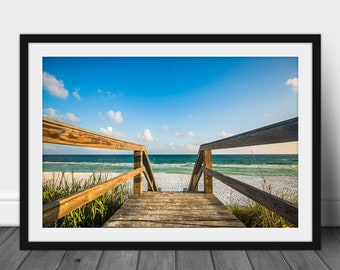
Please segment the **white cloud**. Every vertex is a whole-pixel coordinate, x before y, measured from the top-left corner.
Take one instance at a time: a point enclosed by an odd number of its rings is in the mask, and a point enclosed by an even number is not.
[[[152,135],[150,130],[148,129],[147,128],[144,132],[144,136],[145,140],[150,142],[155,141],[155,139]]]
[[[196,143],[182,144],[176,144],[172,142],[170,142],[168,146],[168,150],[172,152],[173,153],[182,153],[186,154],[189,153],[194,154],[198,152],[200,145]]]
[[[63,115],[58,114],[56,109],[52,108],[49,108],[44,110],[46,113],[45,115],[50,118],[61,121],[63,117]]]
[[[100,128],[100,132],[106,135],[114,137],[122,138],[123,136],[123,134],[118,131],[115,131],[111,128],[113,127],[109,127],[105,128]]]
[[[45,72],[43,74],[43,88],[47,90],[51,95],[64,99],[66,99],[67,98],[69,94],[68,90],[64,88],[64,84],[62,80],[57,80],[55,76],[49,74]]]
[[[163,130],[165,131],[169,131],[170,130],[167,124],[164,124],[162,127]]]
[[[79,92],[79,89],[76,90],[72,93],[75,98],[79,100],[81,100],[81,98],[78,92]]]
[[[98,112],[98,116],[101,120],[105,120],[105,119],[101,112]]]
[[[295,92],[299,91],[298,90],[298,79],[299,78],[296,77],[288,79],[286,83],[285,83],[286,85],[291,87],[294,91]]]
[[[81,119],[77,117],[73,114],[72,113],[68,113],[66,114],[68,119],[72,122],[74,123],[78,123],[82,120]]]
[[[111,120],[117,123],[119,123],[123,122],[123,118],[120,111],[116,112],[115,112],[112,110],[111,110],[107,112],[107,114]]]
[[[111,92],[112,91],[106,91],[107,96],[111,98],[115,98],[116,96],[116,94]]]
[[[144,140],[148,142],[152,142],[157,141],[153,136],[150,130],[149,129],[145,129],[143,135],[138,134],[140,133],[137,134],[137,138],[140,139]]]
[[[186,114],[186,116],[188,119],[192,119],[192,114]]]
[[[111,98],[115,98],[123,96],[123,93],[121,92],[115,93],[111,91],[107,91],[102,89],[98,89],[96,90],[97,94],[98,94],[105,97]]]
[[[185,146],[187,150],[194,153],[198,152],[199,148],[199,145],[193,144],[186,144],[186,146]]]
[[[59,114],[56,109],[52,108],[47,108],[49,109],[44,109],[45,114],[44,115],[44,116],[57,120],[62,121],[65,117],[70,121],[74,123],[78,123],[81,122],[81,119],[77,117],[73,114],[72,113],[68,113],[65,115]]]
[[[178,137],[182,137],[186,136],[193,137],[195,136],[195,133],[192,131],[187,132],[189,133],[182,133],[177,131],[177,132],[174,133],[174,136]]]
[[[217,136],[221,138],[225,138],[233,136],[233,134],[231,133],[227,133],[229,132],[222,131],[222,132],[217,135]]]
[[[56,145],[55,144],[43,143],[43,150],[53,150],[57,149]]]

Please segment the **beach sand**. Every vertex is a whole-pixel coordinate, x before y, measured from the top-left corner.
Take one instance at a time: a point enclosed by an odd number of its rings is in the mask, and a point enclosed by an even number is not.
[[[266,188],[270,187],[272,194],[281,196],[284,193],[284,199],[290,200],[290,198],[296,198],[298,194],[298,181],[297,177],[289,177],[265,176]],[[165,192],[168,191],[176,192],[183,191],[184,188],[188,188],[191,176],[188,174],[177,174],[155,173],[155,177],[158,188]],[[230,188],[218,180],[213,179],[213,192],[218,199],[223,203],[232,204],[247,205],[253,201],[250,199]],[[252,185],[262,190],[263,188],[264,179],[260,177],[248,176],[231,176],[234,178],[250,185]],[[48,181],[53,178],[61,180],[62,174],[61,172],[43,172],[43,181]],[[85,181],[94,175],[91,173],[77,173],[79,172],[73,174],[74,179],[78,181]],[[106,179],[110,179],[121,174],[119,173],[105,173],[101,175]],[[67,173],[64,173],[64,175],[67,181],[71,182],[72,178],[72,173]],[[133,179],[126,182],[127,187],[132,191],[133,189]],[[201,177],[198,187],[199,191],[203,191],[203,177]],[[147,183],[143,176],[143,190],[147,191]],[[98,173],[95,177],[99,177]]]

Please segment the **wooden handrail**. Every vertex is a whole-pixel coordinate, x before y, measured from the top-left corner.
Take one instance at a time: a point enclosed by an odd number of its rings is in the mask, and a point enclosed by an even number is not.
[[[43,117],[43,142],[48,143],[87,147],[120,150],[130,150],[134,151],[135,166],[134,170],[109,180],[99,185],[47,204],[43,206],[43,226],[46,226],[52,222],[64,216],[70,212],[93,200],[128,180],[134,177],[134,193],[139,194],[142,192],[141,177],[143,173],[148,183],[149,190],[153,191],[157,191],[157,187],[146,148],[142,145],[118,139],[78,127],[74,126],[45,117]]]
[[[191,178],[188,191],[197,191],[197,185],[201,175],[201,173],[199,173],[202,166],[203,162],[203,151],[199,151],[195,164]]]
[[[188,190],[190,192],[194,192],[198,191],[198,183],[204,171],[204,178],[208,180],[207,175],[211,176],[217,179],[260,204],[286,219],[297,226],[298,222],[298,208],[290,203],[264,191],[258,189],[232,178],[219,173],[211,169],[209,159],[207,164],[203,154],[208,151],[210,156],[212,150],[249,146],[298,141],[298,117],[290,119],[240,134],[220,140],[200,145],[196,161],[192,174]],[[210,187],[204,187],[205,192],[210,191]],[[204,181],[206,182],[210,185],[209,181]]]
[[[273,144],[286,142],[297,141],[298,139],[298,118],[293,118],[288,120],[280,122],[274,124],[250,131],[226,138],[201,145],[199,151],[206,150],[222,149],[231,148],[250,146],[260,145],[267,144]]]
[[[227,185],[251,199],[257,202],[272,211],[286,219],[292,223],[297,226],[298,224],[298,208],[294,205],[289,202],[275,196],[269,193],[259,189],[228,176],[226,176],[215,171],[204,167],[203,170],[206,173],[219,180],[223,183]]]
[[[143,158],[142,156],[143,162],[144,167],[145,165],[145,174],[147,175],[146,178],[149,179],[148,182],[148,190],[156,191],[158,190],[156,182],[154,178],[154,174],[152,169],[150,160],[146,149],[144,149],[143,154]]]
[[[64,216],[82,206],[88,203],[109,191],[125,182],[135,176],[145,171],[145,167],[143,166],[139,168],[111,179],[103,183],[101,183],[95,186],[60,199],[49,203],[43,206],[43,226],[47,226],[52,222]]]
[[[67,145],[109,149],[122,150],[133,150],[145,151],[145,146],[118,139],[105,135],[81,128],[77,127],[58,121],[45,117],[43,117],[43,142],[48,143],[60,144]]]
[[[203,172],[204,165],[203,167],[202,165],[198,172],[196,176],[195,181],[193,183],[193,187],[190,189],[189,190],[196,192],[198,191],[198,185],[199,179],[200,179]]]

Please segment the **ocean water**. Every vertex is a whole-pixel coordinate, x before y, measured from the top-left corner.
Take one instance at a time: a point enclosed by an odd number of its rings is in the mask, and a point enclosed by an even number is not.
[[[221,173],[228,175],[265,176],[285,176],[298,177],[298,155],[212,155],[213,169]],[[55,172],[59,171],[70,172],[111,172],[120,173],[129,171],[133,169],[133,155],[43,155],[43,172]],[[196,155],[149,155],[153,171],[156,173],[168,173],[191,174],[196,160]]]

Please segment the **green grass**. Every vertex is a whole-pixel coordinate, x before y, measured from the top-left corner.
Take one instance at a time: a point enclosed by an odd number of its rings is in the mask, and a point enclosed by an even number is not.
[[[234,215],[238,217],[240,221],[244,223],[248,227],[252,227],[275,228],[286,228],[297,227],[291,223],[273,212],[255,202],[248,206],[240,206],[236,205],[229,206]]]
[[[287,228],[296,227],[296,226],[263,206],[253,201],[249,205],[245,206],[234,203],[230,203],[227,207],[231,210],[234,215],[238,217],[240,221],[244,223],[248,227],[253,227],[276,228]],[[262,190],[274,195],[284,200],[288,201],[297,206],[298,204],[298,200],[297,195],[292,195],[285,191],[277,192],[273,192],[271,185],[267,183],[266,179],[263,173],[260,165],[257,161],[254,154],[253,157],[259,171],[259,174],[262,179]],[[252,155],[254,153],[251,151]]]
[[[248,227],[283,228],[297,227],[296,226],[263,206],[253,201],[249,205],[245,206],[237,203],[231,203],[227,206],[232,212],[236,216]],[[297,196],[293,196],[286,192],[281,191],[281,192],[275,194],[272,190],[270,185],[267,185],[265,181],[262,186],[262,189],[282,199],[290,202],[295,205],[298,205],[298,201]]]
[[[84,227],[101,227],[106,221],[124,202],[129,196],[129,192],[125,184],[119,186],[81,207],[71,212],[67,215],[52,223],[47,227],[71,227],[75,228]],[[93,173],[89,179],[75,179],[74,174],[71,174],[71,179],[66,179],[65,174],[63,173],[60,175],[54,176],[43,183],[43,205],[80,191],[94,186],[107,180],[108,180],[108,175],[103,173]]]

